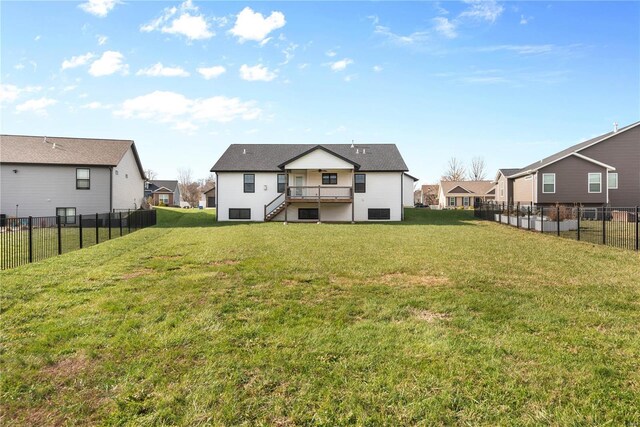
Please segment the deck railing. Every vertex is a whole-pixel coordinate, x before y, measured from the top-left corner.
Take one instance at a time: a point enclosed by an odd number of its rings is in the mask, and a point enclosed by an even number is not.
[[[329,200],[351,200],[353,197],[353,188],[344,186],[291,186],[287,188],[287,199],[316,201]]]

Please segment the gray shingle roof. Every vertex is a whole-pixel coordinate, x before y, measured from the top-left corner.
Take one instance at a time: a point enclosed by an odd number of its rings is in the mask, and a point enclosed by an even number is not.
[[[543,159],[526,166],[511,174],[511,175],[520,174],[530,170],[537,170],[566,156],[579,151],[591,145],[607,138],[615,134],[619,134],[640,124],[640,122],[635,122],[625,127],[621,128],[616,132],[611,131],[572,146]]]
[[[171,191],[173,193],[178,185],[178,181],[176,180],[150,180],[149,183],[150,183],[149,188],[150,190],[155,191],[160,188],[163,187]],[[155,186],[155,188],[152,187]]]
[[[96,139],[82,138],[54,137],[15,135],[0,135],[0,163],[34,164],[83,165],[108,166],[117,166],[127,151],[131,147],[139,169],[140,174],[144,177],[144,172],[133,141],[129,140]]]
[[[503,168],[498,170],[505,176],[506,177],[507,177],[514,174],[519,172],[521,170],[518,168]]]
[[[488,193],[494,186],[493,181],[441,181],[440,184],[445,195],[452,193],[459,187],[469,193],[479,195],[483,195]],[[461,192],[457,191],[454,193],[459,194],[463,192]]]
[[[211,169],[211,172],[251,171],[260,172],[273,172],[281,170],[278,166],[311,149],[318,146],[318,144],[231,144]],[[360,166],[359,171],[409,171],[400,153],[395,144],[379,144],[357,145],[353,148],[348,144],[321,144],[322,147]],[[245,149],[247,154],[242,154]]]

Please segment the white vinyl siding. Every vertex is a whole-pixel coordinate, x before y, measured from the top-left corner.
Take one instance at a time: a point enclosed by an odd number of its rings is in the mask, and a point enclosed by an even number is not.
[[[588,176],[588,192],[591,193],[601,193],[602,191],[602,173],[589,173]]]
[[[546,194],[552,194],[556,192],[556,178],[555,173],[546,173],[542,174],[542,192]]]

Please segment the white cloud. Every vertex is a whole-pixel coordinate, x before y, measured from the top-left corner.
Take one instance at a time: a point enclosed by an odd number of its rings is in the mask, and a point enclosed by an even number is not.
[[[203,67],[197,68],[197,72],[201,74],[206,80],[208,80],[219,77],[221,75],[226,72],[226,68],[223,66],[214,66],[210,67]]]
[[[75,90],[78,86],[76,85],[68,85],[70,86],[65,86],[62,90],[63,92],[67,92]]]
[[[327,50],[329,51],[325,52],[325,55],[329,57],[334,57],[338,54],[333,50]]]
[[[530,20],[534,18],[530,17],[526,17],[523,15],[521,15],[520,22],[521,25],[525,25],[529,23]]]
[[[121,117],[143,119],[172,124],[175,129],[191,131],[196,130],[199,123],[217,122],[226,123],[237,119],[248,120],[254,120],[259,118],[262,112],[256,105],[254,101],[243,101],[238,98],[230,98],[221,96],[199,99],[190,99],[181,94],[167,91],[155,91],[151,93],[124,101],[119,109],[114,114]]]
[[[298,69],[303,70],[309,67],[309,64],[307,63],[302,63],[298,65]]]
[[[476,49],[481,52],[487,52],[508,51],[517,53],[523,55],[541,54],[550,53],[556,50],[558,48],[552,44],[546,44],[542,45],[500,45],[484,47]]]
[[[465,10],[458,16],[463,17],[469,17],[475,19],[488,21],[492,23],[501,15],[504,10],[503,6],[499,4],[494,0],[464,0],[464,2],[470,5],[469,9]]]
[[[84,65],[94,57],[93,53],[90,52],[83,55],[73,56],[69,59],[65,59],[61,65],[61,69],[64,70],[78,67]]]
[[[392,43],[399,45],[411,45],[423,42],[428,40],[428,32],[424,31],[420,31],[414,32],[408,35],[402,35],[394,33],[387,27],[381,25],[377,25],[374,29],[374,33],[381,35],[385,37]]]
[[[36,37],[35,35],[34,41],[39,41],[41,38],[40,34],[39,36],[38,34]]]
[[[383,69],[383,67],[379,65],[374,65],[372,68],[374,72],[381,72]]]
[[[128,74],[128,65],[123,63],[124,56],[120,52],[114,51],[105,51],[101,57],[92,63],[89,70],[89,74],[96,77],[110,75],[119,72],[123,74]]]
[[[86,12],[99,17],[106,17],[108,14],[119,2],[118,0],[88,0],[87,2],[79,5],[80,8]]]
[[[456,27],[458,27],[454,21],[451,21],[445,17],[437,17],[433,19],[434,23],[434,29],[439,33],[445,37],[452,39],[457,37]]]
[[[140,76],[161,77],[187,77],[191,74],[180,67],[166,67],[161,63],[157,63],[149,68],[139,70],[136,75]]]
[[[214,36],[215,32],[210,29],[210,23],[204,15],[198,13],[198,8],[192,4],[191,0],[188,0],[181,4],[179,8],[176,7],[166,8],[161,16],[147,24],[141,26],[140,31],[145,32],[160,31],[163,33],[185,36],[188,40],[201,40],[208,39]]]
[[[47,114],[46,108],[56,104],[57,100],[52,99],[44,97],[42,98],[29,100],[23,103],[16,106],[16,111],[20,113],[25,112],[32,112],[44,116]]]
[[[112,107],[111,105],[103,104],[99,102],[95,101],[94,101],[87,104],[82,105],[81,108],[86,109],[90,109],[94,110],[99,109],[108,109]]]
[[[342,71],[346,69],[349,65],[353,64],[354,61],[348,58],[344,58],[344,59],[330,63],[329,64],[330,68],[334,71]]]
[[[272,11],[271,15],[266,18],[259,12],[254,12],[250,7],[246,7],[237,15],[235,25],[229,32],[238,38],[241,43],[248,40],[256,41],[260,42],[264,40],[271,31],[281,28],[286,24],[285,16],[282,12],[276,11]]]
[[[14,69],[19,70],[21,70],[25,68],[24,64],[20,63],[15,65],[14,64]]]
[[[38,86],[28,86],[21,88],[15,85],[7,84],[0,83],[0,103],[10,103],[14,102],[19,98],[22,93],[32,93],[39,92],[42,88]]]
[[[106,44],[108,40],[108,37],[104,35],[98,35],[97,38],[99,47],[100,46],[102,46]]]
[[[350,82],[354,80],[355,79],[357,79],[358,75],[356,74],[352,74],[344,77],[344,81],[346,82]]]
[[[251,67],[245,64],[240,67],[240,76],[243,80],[252,81],[270,81],[276,78],[276,73],[270,71],[267,67],[260,64]]]
[[[285,65],[289,63],[294,57],[294,53],[295,51],[298,47],[298,45],[293,43],[290,43],[286,48],[282,50],[282,52],[285,56],[284,61],[279,64],[280,65]]]

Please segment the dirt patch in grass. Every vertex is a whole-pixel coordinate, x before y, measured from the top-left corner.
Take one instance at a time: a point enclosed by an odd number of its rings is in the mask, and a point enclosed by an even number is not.
[[[239,261],[235,260],[231,260],[230,259],[226,260],[212,261],[207,263],[208,266],[222,266],[235,265],[239,263]]]
[[[413,310],[412,315],[415,319],[422,321],[431,323],[440,320],[447,320],[451,318],[451,315],[447,313],[442,313],[436,312],[429,310]]]
[[[125,274],[120,278],[123,280],[128,280],[143,276],[154,272],[154,269],[144,268],[142,269],[136,270],[130,273]]]
[[[426,274],[412,275],[401,273],[393,273],[389,274],[386,274],[380,277],[380,281],[385,284],[390,285],[420,286],[435,286],[449,284],[450,282],[448,278],[443,276],[435,276]]]
[[[76,377],[82,373],[88,371],[93,366],[90,360],[85,354],[76,354],[65,358],[64,358],[52,365],[44,368],[42,371],[45,376],[55,380],[64,380]]]

